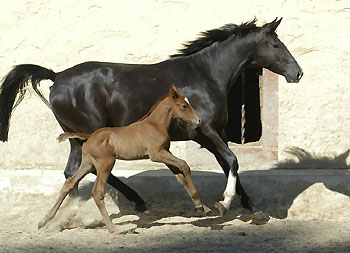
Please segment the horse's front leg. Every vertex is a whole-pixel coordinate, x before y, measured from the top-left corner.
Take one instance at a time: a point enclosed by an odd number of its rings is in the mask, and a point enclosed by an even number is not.
[[[190,168],[185,161],[178,158],[165,149],[160,151],[154,152],[150,151],[149,156],[150,159],[155,162],[160,162],[166,164],[169,168],[174,174],[179,182],[183,185],[188,194],[192,200],[197,211],[206,213],[210,212],[210,209],[204,205],[201,201],[197,190],[192,179]]]
[[[202,126],[201,129],[202,135],[197,136],[196,141],[215,155],[215,156],[225,173],[228,179],[226,187],[224,193],[223,192],[224,199],[223,201],[219,201],[216,206],[219,210],[221,215],[224,215],[230,207],[231,204],[235,196],[237,189],[237,193],[241,200],[242,206],[250,210],[253,210],[253,205],[240,182],[238,171],[238,162],[236,157],[219,135],[212,127],[208,126]]]

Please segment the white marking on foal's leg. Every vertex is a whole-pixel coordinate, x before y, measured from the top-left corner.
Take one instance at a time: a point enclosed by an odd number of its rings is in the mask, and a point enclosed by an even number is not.
[[[224,196],[224,200],[219,202],[226,208],[227,211],[230,207],[231,203],[233,200],[235,196],[236,190],[236,183],[237,179],[236,176],[234,176],[232,171],[230,170],[229,174],[226,188],[223,195]]]

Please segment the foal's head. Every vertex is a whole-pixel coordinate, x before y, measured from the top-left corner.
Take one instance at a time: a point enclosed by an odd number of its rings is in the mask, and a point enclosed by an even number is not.
[[[200,124],[200,118],[190,104],[188,99],[178,92],[178,91],[174,84],[173,84],[170,89],[168,96],[169,98],[170,96],[172,103],[173,101],[173,106],[172,110],[174,114],[175,118],[178,118],[186,122],[191,124],[194,127],[198,127]]]

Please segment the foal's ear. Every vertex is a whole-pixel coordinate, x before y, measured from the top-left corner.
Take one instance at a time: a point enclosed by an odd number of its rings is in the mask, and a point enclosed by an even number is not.
[[[178,91],[175,85],[173,83],[170,89],[169,94],[172,98],[173,100],[177,100],[179,96],[178,93]]]
[[[282,20],[282,18],[281,18],[278,20],[277,16],[276,19],[270,23],[265,24],[262,28],[262,32],[266,34],[271,33],[273,33],[277,28],[281,22]]]

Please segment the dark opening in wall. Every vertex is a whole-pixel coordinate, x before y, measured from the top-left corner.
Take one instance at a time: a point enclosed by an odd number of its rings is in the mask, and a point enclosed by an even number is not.
[[[262,135],[261,106],[261,97],[259,77],[262,73],[262,69],[256,66],[249,66],[233,85],[228,96],[228,123],[225,129],[229,141],[239,144],[259,141]]]

